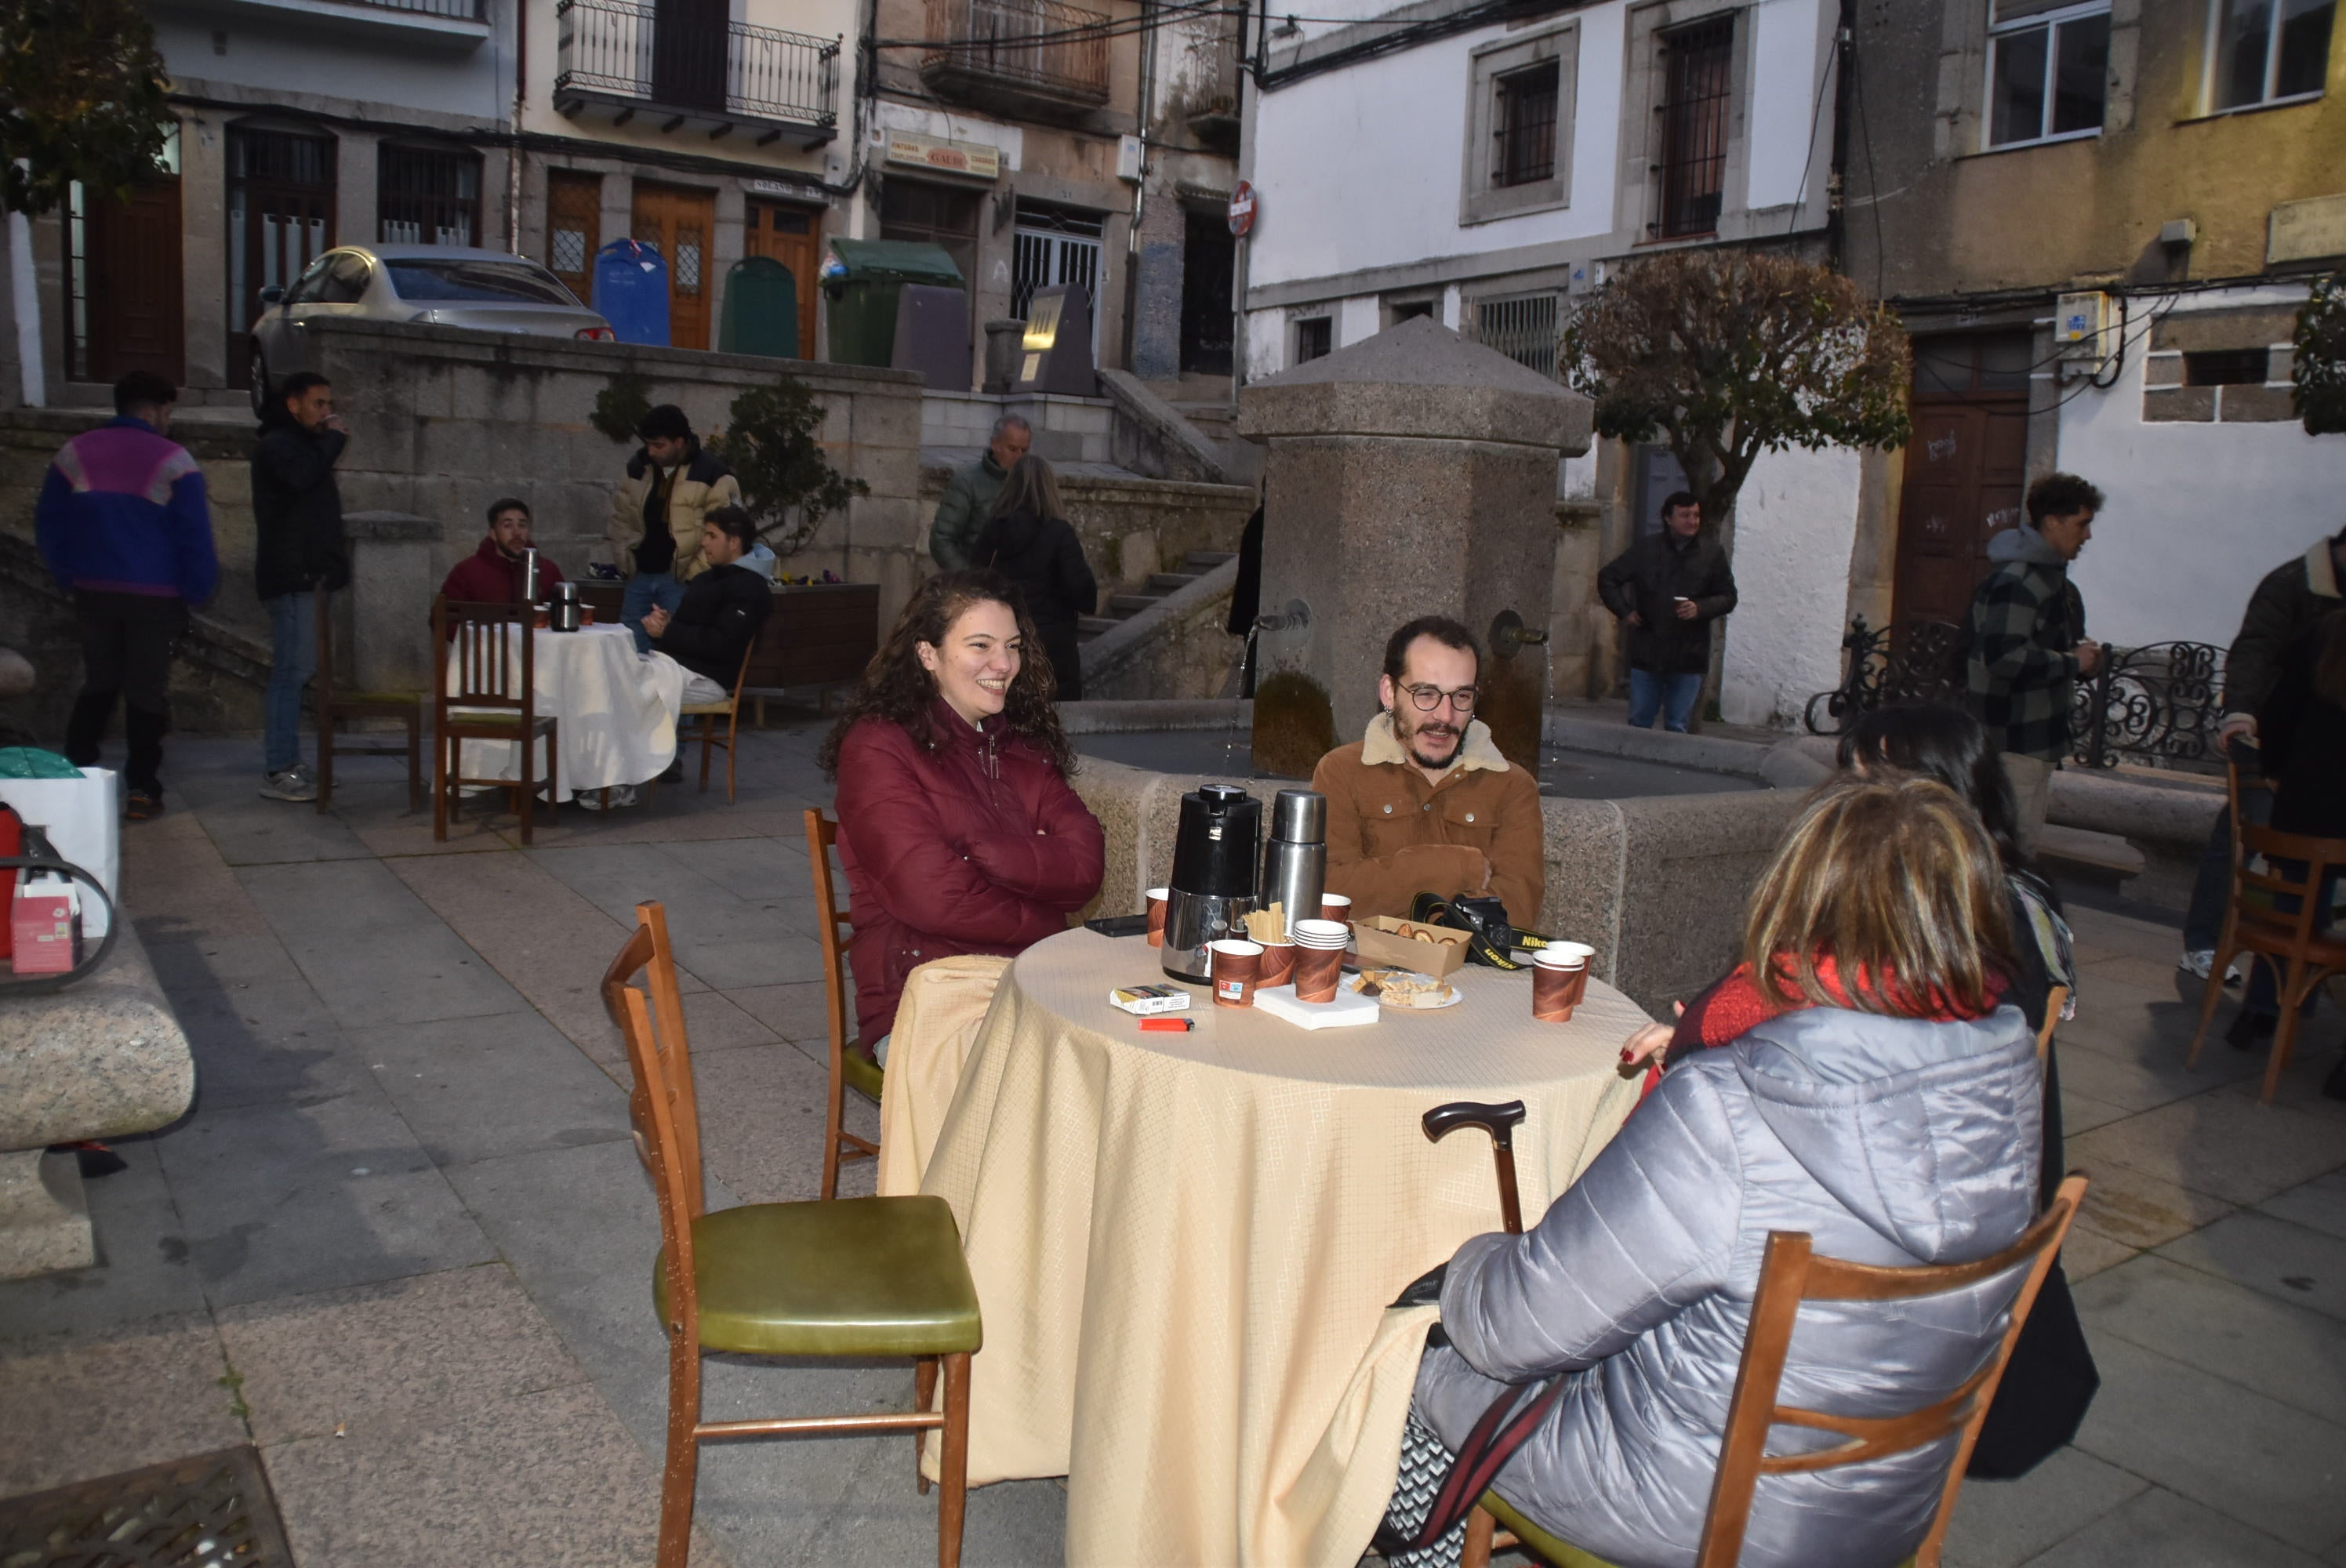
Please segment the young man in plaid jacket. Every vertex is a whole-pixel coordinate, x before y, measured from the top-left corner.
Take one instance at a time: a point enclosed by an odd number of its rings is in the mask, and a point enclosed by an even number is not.
[[[2031,838],[2041,820],[2051,772],[2069,748],[2076,681],[2099,668],[2100,646],[2086,638],[2083,603],[2067,577],[2067,568],[2086,545],[2104,498],[2097,487],[2075,475],[2055,473],[2037,479],[2025,494],[2026,523],[1993,536],[1986,552],[1995,565],[1975,592],[1967,618],[1967,683],[1974,707],[2001,748],[2019,805],[2023,830]]]

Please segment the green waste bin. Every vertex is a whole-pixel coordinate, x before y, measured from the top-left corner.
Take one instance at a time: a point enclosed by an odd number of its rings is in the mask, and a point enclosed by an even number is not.
[[[967,289],[966,281],[947,252],[939,246],[917,242],[834,238],[830,243],[835,256],[823,270],[823,290],[828,298],[831,362],[888,367],[893,349],[900,290],[908,283]]]
[[[776,260],[752,256],[734,264],[728,275],[720,323],[719,351],[791,359],[801,358],[797,282],[790,271]]]

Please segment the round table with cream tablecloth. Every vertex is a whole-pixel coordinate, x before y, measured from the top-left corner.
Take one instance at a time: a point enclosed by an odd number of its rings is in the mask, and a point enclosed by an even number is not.
[[[657,777],[676,757],[678,723],[688,671],[666,656],[638,654],[631,632],[622,626],[599,624],[573,632],[534,630],[533,672],[537,715],[556,718],[560,758],[556,781],[558,800],[601,788],[640,783]],[[462,745],[461,769],[467,779],[519,780],[521,758],[515,742],[466,740]],[[518,645],[509,656],[518,677]],[[537,776],[543,779],[545,759],[541,751]]]
[[[953,1207],[984,1311],[984,1348],[974,1360],[969,1481],[1067,1475],[1066,1563],[1352,1567],[1382,1515],[1429,1309],[1385,1312],[1407,1283],[1501,1220],[1488,1139],[1470,1129],[1430,1145],[1419,1117],[1444,1101],[1523,1099],[1529,1115],[1515,1137],[1524,1212],[1533,1222],[1622,1124],[1637,1093],[1617,1071],[1620,1045],[1647,1015],[1596,980],[1570,1024],[1533,1021],[1528,972],[1462,971],[1458,1006],[1313,1033],[1194,993],[1192,1033],[1145,1033],[1105,999],[1111,987],[1161,980],[1155,950],[1077,928],[1040,942],[1012,962],[975,1036],[948,1033],[940,1051],[968,1053],[961,1066],[899,1058],[925,1044],[900,1030],[891,1047],[883,1127],[933,1129],[933,1148],[882,1154],[881,1190],[905,1191],[909,1173]]]

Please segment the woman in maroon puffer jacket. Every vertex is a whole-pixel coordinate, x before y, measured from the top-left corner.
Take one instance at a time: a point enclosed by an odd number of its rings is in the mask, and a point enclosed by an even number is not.
[[[840,854],[849,883],[861,1048],[871,1054],[892,1029],[905,976],[923,962],[962,953],[1012,955],[1057,931],[1099,891],[1105,840],[1099,823],[1066,782],[1075,759],[1051,700],[1054,673],[1015,587],[995,572],[975,570],[942,574],[921,585],[865,672],[854,699],[819,752],[820,765],[835,779]]]

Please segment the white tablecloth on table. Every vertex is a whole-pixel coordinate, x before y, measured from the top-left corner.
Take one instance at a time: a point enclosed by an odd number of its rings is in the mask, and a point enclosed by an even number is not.
[[[1005,975],[944,1106],[883,1107],[884,1138],[935,1128],[919,1186],[952,1205],[981,1301],[984,1340],[974,1362],[969,1458],[971,1481],[1067,1474],[1066,1563],[1351,1567],[1366,1545],[1388,1493],[1428,1310],[1388,1314],[1385,1304],[1469,1237],[1500,1227],[1489,1140],[1470,1129],[1429,1145],[1418,1118],[1445,1101],[1523,1099],[1529,1114],[1515,1137],[1524,1213],[1535,1220],[1606,1143],[1635,1104],[1637,1085],[1617,1073],[1619,1046],[1646,1015],[1596,980],[1572,1023],[1532,1020],[1529,975],[1472,967],[1454,977],[1464,999],[1443,1012],[1390,1013],[1364,1028],[1306,1033],[1257,1010],[1219,1009],[1198,990],[1189,1033],[1144,1033],[1106,1000],[1111,987],[1157,980],[1158,954],[1142,942],[1075,929],[1029,948]],[[899,1055],[924,1044],[898,1031],[883,1095],[935,1097],[946,1078]],[[907,1164],[882,1154],[882,1191],[902,1191]]]
[[[534,675],[537,715],[556,718],[560,766],[556,774],[557,800],[600,788],[645,782],[663,771],[677,754],[677,725],[688,671],[673,659],[659,654],[639,655],[626,626],[599,625],[572,632],[535,630]],[[466,740],[462,747],[461,769],[467,779],[519,780],[521,769],[517,743]],[[546,757],[541,745],[536,776],[545,777]],[[510,656],[518,674],[518,646]]]

